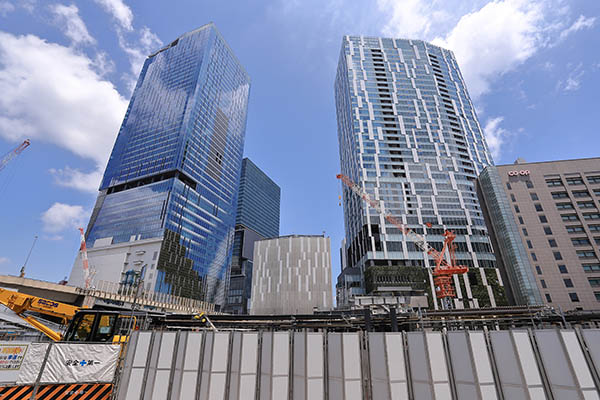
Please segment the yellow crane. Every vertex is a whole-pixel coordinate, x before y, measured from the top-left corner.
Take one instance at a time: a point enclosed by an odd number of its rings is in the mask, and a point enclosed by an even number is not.
[[[139,329],[141,323],[137,318],[141,314],[128,311],[112,311],[87,309],[35,296],[0,288],[0,303],[10,309],[19,317],[54,341],[103,342],[126,343],[131,330]],[[64,326],[68,326],[64,335],[52,329],[31,315],[25,313],[32,312],[59,318]],[[198,322],[200,326],[206,326],[217,330],[204,312],[203,312],[198,314],[190,314],[182,317]],[[151,318],[159,322],[166,319],[161,315],[155,315]]]
[[[0,288],[0,303],[10,309],[19,317],[55,341],[62,340],[62,335],[47,326],[34,317],[24,313],[28,311],[59,318],[62,321],[63,325],[67,325],[81,308],[47,299]]]

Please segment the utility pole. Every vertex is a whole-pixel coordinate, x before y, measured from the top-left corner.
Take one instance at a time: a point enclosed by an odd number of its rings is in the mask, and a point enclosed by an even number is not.
[[[20,271],[20,273],[19,277],[23,278],[25,275],[25,269],[31,254],[38,237],[39,236],[35,235],[34,238],[33,242],[26,259],[25,262]]]

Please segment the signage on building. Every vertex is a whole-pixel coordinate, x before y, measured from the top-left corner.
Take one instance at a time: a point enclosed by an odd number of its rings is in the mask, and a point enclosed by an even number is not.
[[[530,175],[530,171],[528,170],[514,170],[512,171],[508,171],[508,176],[526,176]]]

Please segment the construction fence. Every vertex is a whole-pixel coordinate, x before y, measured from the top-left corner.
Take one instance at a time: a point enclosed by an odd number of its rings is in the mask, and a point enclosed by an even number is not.
[[[113,383],[121,349],[120,345],[107,344],[77,343],[38,343],[16,342],[0,342],[0,400],[27,399],[81,399],[88,398],[97,400],[108,399],[112,391]]]
[[[266,400],[299,399],[306,400],[413,399],[420,400],[471,399],[478,400],[599,399],[600,329],[541,329],[534,330],[420,332],[385,333],[381,332],[324,333],[318,332],[258,332],[254,331],[212,332],[135,332],[131,337],[117,396],[119,400],[154,400],[171,399],[230,400],[245,399]]]

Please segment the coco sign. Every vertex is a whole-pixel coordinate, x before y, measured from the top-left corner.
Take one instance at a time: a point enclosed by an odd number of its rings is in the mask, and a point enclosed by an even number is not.
[[[530,171],[528,170],[522,170],[518,171],[514,170],[516,171],[508,171],[508,176],[526,176],[530,175]]]

